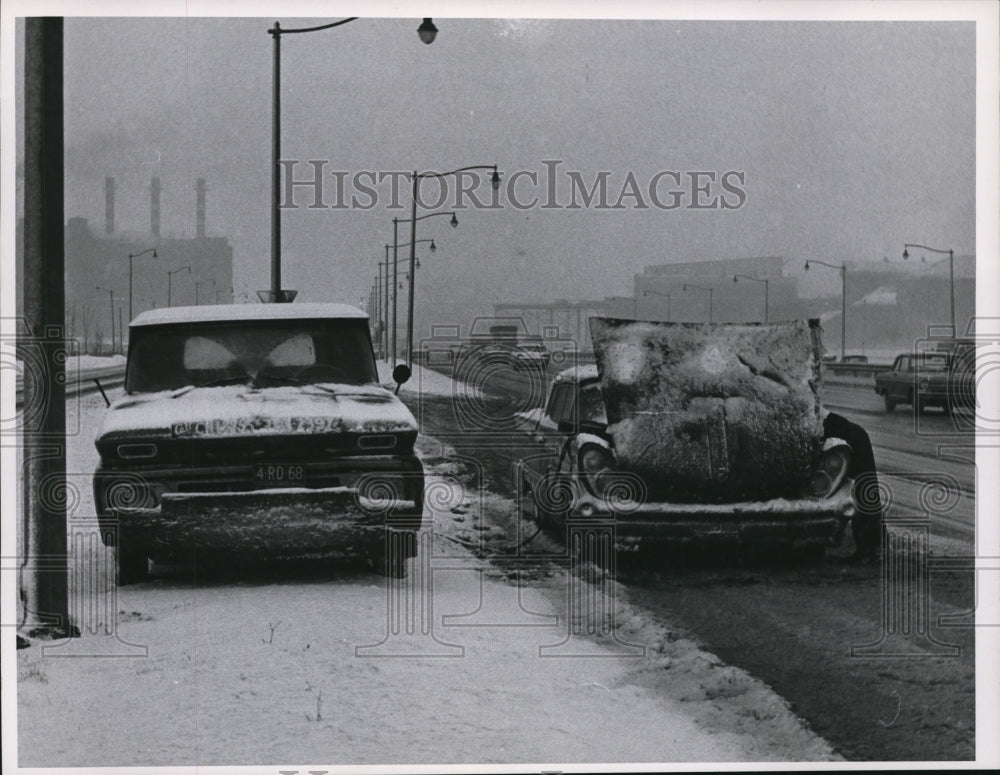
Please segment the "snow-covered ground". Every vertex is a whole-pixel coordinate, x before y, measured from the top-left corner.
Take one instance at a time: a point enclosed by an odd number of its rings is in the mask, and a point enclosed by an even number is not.
[[[482,394],[477,388],[462,384],[460,392],[457,385],[450,376],[413,363],[411,378],[400,387],[400,395],[415,394],[451,397],[459,394],[466,398],[481,398]],[[392,378],[393,364],[381,359],[377,361],[379,380],[382,384],[394,389],[395,385]]]
[[[663,628],[627,600],[627,590],[609,579],[593,585],[568,572],[568,563],[532,564],[522,573],[494,568],[465,549],[480,537],[498,539],[496,524],[507,521],[516,504],[488,491],[465,491],[456,476],[455,452],[424,436],[419,450],[426,463],[434,550],[411,562],[410,577],[401,587],[360,569],[258,577],[251,571],[225,582],[195,582],[182,572],[86,599],[94,606],[75,605],[84,636],[64,646],[38,642],[17,654],[17,747],[20,766],[277,765],[293,761],[331,764],[480,763],[590,763],[806,760],[837,760],[827,743],[807,730],[779,696],[744,672],[726,665],[681,635]],[[91,439],[104,402],[87,395],[80,405],[80,434],[68,440],[74,518],[93,513],[88,474],[97,462]],[[79,570],[100,570],[103,551],[94,544]],[[421,368],[413,381],[423,389],[446,389],[433,377]],[[117,636],[104,636],[104,604],[116,617]],[[96,576],[76,574],[77,583],[100,585]],[[588,605],[571,610],[568,600],[576,596]]]

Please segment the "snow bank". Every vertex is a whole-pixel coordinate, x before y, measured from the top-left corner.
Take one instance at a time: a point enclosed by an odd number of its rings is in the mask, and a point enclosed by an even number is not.
[[[400,390],[400,395],[409,394],[418,395],[451,397],[459,395],[466,398],[476,399],[485,397],[479,389],[454,379],[450,376],[413,363],[411,379],[403,384]],[[393,364],[382,360],[377,361],[379,379],[381,383],[391,389],[395,389],[395,384],[392,379]]]

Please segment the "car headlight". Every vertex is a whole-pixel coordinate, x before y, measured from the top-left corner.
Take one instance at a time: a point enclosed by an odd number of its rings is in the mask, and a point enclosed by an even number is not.
[[[585,483],[590,491],[595,495],[601,496],[609,482],[607,475],[612,469],[614,465],[614,458],[609,450],[596,444],[584,444],[579,453],[579,464]]]
[[[807,489],[808,496],[819,499],[828,497],[837,491],[847,474],[851,459],[851,451],[849,445],[841,439],[830,438],[825,441],[823,451],[812,473]]]

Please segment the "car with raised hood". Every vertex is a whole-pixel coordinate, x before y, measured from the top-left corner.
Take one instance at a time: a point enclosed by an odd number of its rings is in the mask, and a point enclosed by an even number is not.
[[[855,511],[850,475],[851,449],[847,441],[824,434],[824,413],[819,394],[819,321],[758,325],[700,325],[591,318],[591,330],[597,364],[573,366],[553,377],[544,407],[524,414],[539,453],[521,459],[516,466],[522,514],[544,527],[563,532],[569,524],[604,524],[612,529],[615,548],[635,552],[647,544],[724,543],[802,549],[819,553],[838,540]]]
[[[120,584],[145,578],[149,559],[229,557],[362,555],[387,575],[404,575],[406,559],[414,555],[423,511],[423,467],[414,450],[418,429],[413,415],[392,391],[380,385],[365,312],[341,304],[248,304],[164,308],[143,312],[131,323],[124,395],[110,404],[95,443],[101,459],[94,476],[95,503],[105,543],[116,546]],[[407,380],[410,369],[400,364],[392,376],[398,383]]]

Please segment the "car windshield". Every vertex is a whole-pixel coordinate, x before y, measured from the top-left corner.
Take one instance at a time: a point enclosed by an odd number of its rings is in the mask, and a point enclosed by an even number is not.
[[[922,371],[947,371],[948,361],[947,355],[923,355],[918,362],[918,368]]]
[[[211,386],[254,382],[259,386],[326,383],[357,385],[378,382],[366,321],[361,319],[331,320],[265,320],[139,327],[132,330],[125,390],[131,393],[178,389],[187,386]]]
[[[592,384],[581,388],[579,395],[580,422],[592,422],[607,425],[607,420],[605,407],[601,390],[599,384]]]

